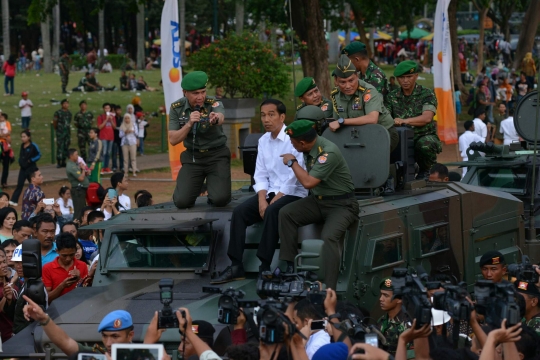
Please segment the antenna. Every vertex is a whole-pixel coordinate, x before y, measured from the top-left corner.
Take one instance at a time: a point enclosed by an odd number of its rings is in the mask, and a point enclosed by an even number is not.
[[[540,119],[540,72],[538,72],[537,98],[536,107],[535,131],[534,146],[534,153],[532,165],[533,170],[531,188],[531,196],[529,214],[529,233],[531,240],[536,240],[536,235],[534,209],[535,189],[537,168],[536,167],[537,153],[538,131],[538,127]]]
[[[291,4],[292,0],[288,0],[288,8],[290,25],[291,47],[292,70],[293,80],[293,89],[297,88],[296,87],[295,65],[295,61],[294,57],[295,53],[294,48],[294,31],[292,23],[292,13]],[[297,105],[296,100],[297,102],[296,95],[294,98],[294,106],[296,110]]]

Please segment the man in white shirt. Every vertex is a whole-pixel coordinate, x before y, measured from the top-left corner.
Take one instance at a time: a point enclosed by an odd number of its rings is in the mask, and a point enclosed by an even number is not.
[[[488,129],[485,122],[486,118],[486,116],[485,107],[481,106],[480,108],[476,109],[475,114],[475,118],[473,121],[474,125],[474,129],[473,131],[479,136],[483,138],[482,142],[489,141],[488,136]]]
[[[231,260],[232,264],[210,281],[211,284],[220,284],[235,280],[244,279],[243,257],[246,235],[246,228],[258,222],[263,221],[262,235],[256,256],[261,260],[260,272],[269,270],[279,240],[278,227],[278,215],[281,208],[288,204],[306,196],[308,192],[298,181],[294,173],[290,167],[284,165],[280,155],[286,153],[291,153],[295,155],[300,165],[304,168],[303,156],[294,149],[290,141],[289,135],[284,132],[285,126],[286,107],[281,101],[274,99],[267,99],[262,103],[260,108],[261,118],[266,133],[259,139],[258,152],[254,177],[255,183],[253,187],[257,195],[251,197],[235,208],[231,219],[228,255]]]
[[[131,202],[129,197],[123,193],[128,189],[128,177],[122,172],[117,172],[112,175],[110,180],[112,188],[116,190],[117,194],[118,211],[125,211],[131,209]],[[105,221],[112,217],[113,214],[109,212],[106,208],[102,208],[105,215]],[[117,211],[113,209],[113,212]]]
[[[467,150],[472,142],[484,142],[485,139],[478,135],[475,131],[475,122],[469,120],[464,123],[465,131],[459,138],[459,150],[463,161],[468,161],[468,157]],[[467,171],[467,167],[463,167],[463,177]]]
[[[316,330],[310,330],[314,327],[310,326],[316,321],[322,321],[320,313],[322,313],[322,306],[320,311],[307,299],[301,299],[295,306],[293,320],[298,328],[308,339],[305,344],[305,348],[308,359],[312,359],[314,355],[320,347],[330,343],[330,336],[324,329]]]
[[[28,97],[28,93],[25,91],[26,92],[22,92],[21,96],[22,98],[19,102],[19,108],[21,109],[22,127],[24,129],[28,129],[31,120],[33,103],[32,102]]]
[[[519,135],[516,130],[514,122],[513,113],[513,109],[511,109],[509,113],[511,115],[506,119],[502,121],[501,120],[500,130],[499,130],[503,135],[504,139],[503,143],[504,145],[508,145],[512,143],[513,142],[518,142],[520,139]]]

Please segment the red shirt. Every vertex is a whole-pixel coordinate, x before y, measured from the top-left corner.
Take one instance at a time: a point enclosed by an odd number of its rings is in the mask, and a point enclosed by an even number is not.
[[[6,61],[5,61],[3,66],[3,70],[5,74],[5,76],[13,77],[15,76],[16,66],[15,64],[11,65]]]
[[[108,122],[104,127],[99,130],[99,139],[102,140],[114,141],[114,131],[111,122]],[[107,115],[105,114],[100,114],[98,118],[98,127],[107,120]],[[116,125],[116,120],[114,114],[111,121]]]
[[[67,272],[58,262],[58,256],[57,258],[44,266],[42,270],[42,279],[44,284],[46,288],[50,287],[52,291],[57,288],[66,278],[70,277],[69,272],[76,267],[80,273],[80,279],[85,279],[88,275],[88,268],[86,264],[80,260],[74,259],[74,263],[72,267]],[[66,288],[60,293],[63,295],[73,290],[77,285],[76,283]]]

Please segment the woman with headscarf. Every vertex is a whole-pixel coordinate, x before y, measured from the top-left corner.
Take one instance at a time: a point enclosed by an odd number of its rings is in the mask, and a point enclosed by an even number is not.
[[[537,71],[535,63],[531,52],[527,52],[522,62],[521,66],[521,70],[525,73],[527,82],[529,84],[529,88],[532,89],[534,88],[534,79],[536,75],[536,71]]]
[[[3,64],[2,71],[4,72],[5,78],[4,85],[5,89],[5,93],[4,96],[10,96],[14,94],[14,79],[16,71],[16,64],[15,57],[14,55],[10,55],[8,60]]]

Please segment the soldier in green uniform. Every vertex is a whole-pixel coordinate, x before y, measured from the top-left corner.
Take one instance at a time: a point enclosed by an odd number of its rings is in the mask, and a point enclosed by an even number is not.
[[[392,281],[390,277],[389,277],[382,280],[380,284],[380,296],[379,300],[381,309],[386,313],[377,320],[377,327],[386,338],[387,344],[386,351],[395,356],[398,344],[399,336],[407,329],[411,327],[411,322],[407,314],[402,311],[402,300],[399,298],[393,298],[393,292]],[[412,352],[410,349],[412,344],[408,343],[407,346],[408,359]]]
[[[85,173],[83,166],[78,164],[78,154],[77,150],[72,148],[73,149],[69,149],[69,161],[67,162],[66,169],[67,178],[71,185],[71,194],[73,202],[74,212],[73,216],[76,219],[80,218],[82,210],[86,205],[86,192],[89,185],[89,180]]]
[[[67,52],[64,51],[60,59],[59,64],[62,87],[62,93],[67,93],[66,88],[68,83],[69,77],[70,62],[69,59]]]
[[[56,111],[54,114],[53,122],[53,126],[56,131],[57,153],[57,168],[66,167],[66,160],[68,157],[68,151],[70,144],[71,139],[70,126],[72,118],[72,114],[69,110],[69,103],[67,99],[63,99],[61,102],[61,109]]]
[[[323,260],[327,265],[325,282],[328,288],[336,288],[339,269],[340,247],[340,242],[348,228],[358,219],[359,206],[354,194],[354,187],[348,166],[339,149],[335,144],[324,138],[317,135],[313,122],[308,120],[300,119],[290,124],[285,130],[290,137],[293,147],[303,154],[307,171],[299,165],[294,155],[290,154],[281,154],[284,165],[289,166],[294,172],[298,180],[305,188],[310,190],[310,195],[286,206],[281,209],[279,215],[279,235],[281,242],[280,259],[287,262],[287,272],[294,271],[293,261],[298,252],[298,228],[313,223],[324,224],[321,235],[324,241],[323,252]]]
[[[358,41],[353,41],[342,50],[342,53],[349,57],[353,64],[359,72],[360,79],[376,88],[378,92],[382,94],[384,99],[388,93],[388,82],[385,73],[369,59],[365,44]]]
[[[332,113],[332,108],[330,100],[323,97],[318,88],[315,81],[312,77],[306,77],[297,84],[294,93],[295,97],[299,97],[302,102],[297,108],[297,111],[308,105],[314,105],[320,107],[325,114],[325,118],[331,118],[333,114]]]
[[[518,280],[514,283],[517,292],[521,294],[525,300],[526,307],[525,310],[525,315],[521,321],[523,325],[526,325],[536,332],[540,337],[540,291],[537,286],[533,283]]]
[[[414,130],[414,152],[415,160],[419,167],[419,171],[417,175],[417,179],[426,179],[429,175],[429,170],[437,161],[437,156],[442,150],[441,143],[437,134],[437,125],[433,118],[436,112],[437,106],[437,100],[433,90],[424,87],[415,83],[418,77],[418,65],[413,61],[403,61],[395,69],[394,74],[397,78],[401,88],[396,90],[388,94],[385,100],[385,105],[394,119],[396,126],[411,126]]]
[[[76,113],[74,119],[75,125],[77,128],[77,136],[80,155],[86,162],[87,156],[86,148],[90,141],[89,132],[92,127],[93,121],[93,114],[87,110],[87,104],[85,100],[83,100],[79,103],[80,111]]]
[[[383,103],[383,96],[373,86],[358,78],[355,67],[350,59],[345,55],[341,55],[334,73],[337,78],[338,87],[332,91],[331,96],[333,107],[334,118],[339,120],[330,123],[329,127],[332,131],[336,131],[343,125],[354,125],[379,124],[388,130],[390,137],[390,151],[394,150],[397,146],[399,142],[399,136],[394,126],[394,120],[386,108]]]
[[[172,103],[169,116],[169,141],[173,146],[183,141],[186,149],[180,156],[182,166],[177,178],[177,184],[173,196],[173,201],[178,208],[188,208],[193,206],[199,194],[205,179],[208,191],[208,202],[216,206],[224,206],[230,202],[231,196],[230,151],[226,145],[227,138],[223,131],[222,126],[224,122],[224,108],[221,102],[206,95],[206,88],[208,80],[207,74],[201,71],[194,71],[183,77],[181,85],[184,92],[184,97]]]

